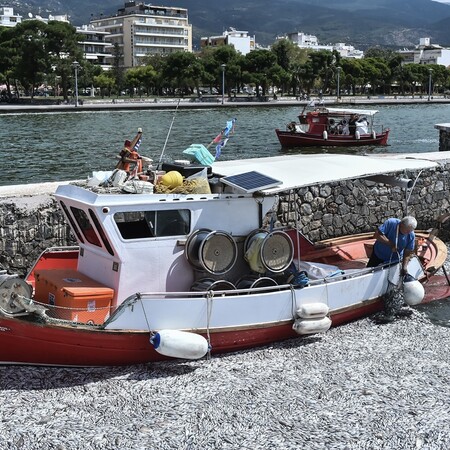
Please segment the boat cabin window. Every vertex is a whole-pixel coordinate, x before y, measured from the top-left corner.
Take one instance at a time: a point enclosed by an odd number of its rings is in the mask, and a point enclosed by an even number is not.
[[[191,216],[189,210],[163,210],[159,211],[144,211],[122,212],[114,214],[114,219],[118,227],[120,233],[123,239],[135,239],[153,237],[159,237],[183,235],[189,234],[190,228]]]
[[[78,228],[73,219],[71,214],[69,212],[67,207],[64,202],[61,201],[60,203],[63,210],[65,214],[71,225],[73,231],[76,235],[78,239],[81,243],[84,243],[84,240]]]
[[[101,243],[90,221],[88,216],[84,210],[77,208],[72,206],[70,209],[74,217],[84,236],[88,242],[96,246],[101,247]]]
[[[105,232],[98,219],[95,215],[93,211],[89,208],[89,214],[102,241],[104,246],[108,252],[112,255],[114,255],[114,253],[112,248],[108,240]]]

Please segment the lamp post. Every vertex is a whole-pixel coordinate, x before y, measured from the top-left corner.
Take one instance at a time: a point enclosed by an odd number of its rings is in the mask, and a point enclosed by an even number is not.
[[[73,69],[74,67],[75,77],[75,107],[78,107],[78,70],[80,66],[80,64],[76,61],[75,60],[72,64]]]
[[[432,79],[432,75],[433,69],[429,68],[429,78],[428,95],[428,101],[432,100],[431,99],[431,93]]]
[[[222,105],[224,104],[225,86],[225,72],[226,64],[222,64],[221,66],[222,72]]]
[[[337,99],[339,102],[340,98],[340,73],[342,68],[339,66],[337,66]]]

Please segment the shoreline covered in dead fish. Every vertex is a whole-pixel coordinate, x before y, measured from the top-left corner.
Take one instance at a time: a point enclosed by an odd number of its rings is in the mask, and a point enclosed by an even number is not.
[[[197,361],[170,361],[137,366],[101,368],[0,367],[0,449],[7,449],[268,449],[450,449],[450,362],[448,352],[450,345],[450,329],[434,325],[421,313],[415,310],[413,316],[387,325],[375,325],[369,318],[335,328],[323,335],[295,339],[248,351],[223,355]]]

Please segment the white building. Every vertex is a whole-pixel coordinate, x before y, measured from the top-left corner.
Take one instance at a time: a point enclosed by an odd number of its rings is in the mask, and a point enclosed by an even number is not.
[[[414,63],[417,64],[435,64],[442,65],[446,67],[450,67],[450,49],[441,47],[441,46],[435,44],[431,44],[431,40],[428,36],[427,38],[420,38],[419,43],[413,50],[404,49],[399,51],[400,55],[404,58],[402,64]]]
[[[249,36],[247,31],[239,31],[231,27],[221,35],[219,36],[203,37],[201,39],[201,48],[210,47],[217,47],[223,45],[232,45],[236,51],[244,55],[255,49],[255,36]]]
[[[97,30],[91,26],[85,25],[81,27],[77,27],[76,32],[80,35],[79,44],[83,52],[85,59],[96,65],[100,65],[105,70],[109,70],[111,67],[109,63],[112,48],[112,44],[106,40],[110,33]]]
[[[94,29],[107,32],[104,39],[113,46],[117,45],[122,55],[122,65],[126,68],[140,65],[143,57],[154,54],[163,55],[178,51],[192,52],[192,27],[188,20],[188,10],[184,8],[147,5],[143,3],[138,4],[134,1],[125,2],[124,7],[119,9],[116,15],[91,20],[90,24]],[[111,50],[110,58],[114,58]]]
[[[19,22],[20,24],[22,20],[22,16],[13,14],[15,13],[12,7],[0,7],[0,26],[9,27],[15,27]]]
[[[363,58],[364,54],[362,50],[356,50],[353,46],[342,43],[333,44],[327,45],[323,45],[319,44],[317,37],[315,35],[311,35],[300,32],[296,32],[281,36],[276,39],[287,39],[294,43],[300,48],[309,49],[315,51],[325,50],[330,51],[336,50],[342,58],[354,58],[359,59]]]

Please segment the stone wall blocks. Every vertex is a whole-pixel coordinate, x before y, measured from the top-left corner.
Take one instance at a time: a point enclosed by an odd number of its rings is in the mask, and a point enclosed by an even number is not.
[[[325,197],[329,197],[332,193],[332,191],[331,186],[327,185],[320,187],[320,196]]]

